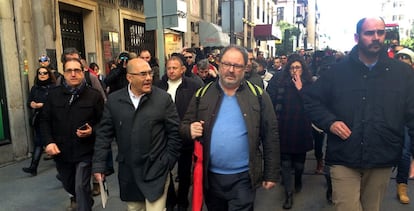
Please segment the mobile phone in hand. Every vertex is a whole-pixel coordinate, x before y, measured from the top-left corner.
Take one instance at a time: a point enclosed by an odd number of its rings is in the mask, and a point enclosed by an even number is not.
[[[80,130],[85,130],[89,127],[87,127],[87,123],[85,123],[85,124],[77,128]]]

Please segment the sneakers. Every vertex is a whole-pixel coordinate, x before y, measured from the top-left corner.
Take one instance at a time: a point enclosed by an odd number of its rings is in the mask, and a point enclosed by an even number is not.
[[[405,204],[409,204],[410,200],[407,194],[407,184],[402,183],[398,183],[400,184],[397,184],[397,198],[399,199],[400,203]]]

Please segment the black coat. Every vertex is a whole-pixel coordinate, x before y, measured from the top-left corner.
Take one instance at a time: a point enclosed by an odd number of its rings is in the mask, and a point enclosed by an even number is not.
[[[118,90],[123,88],[127,86],[129,82],[128,81],[126,78],[127,71],[125,67],[124,69],[122,66],[122,64],[118,64],[118,66],[110,71],[109,73],[104,80],[105,84],[110,88],[109,93],[111,93]]]
[[[32,109],[32,115],[36,114],[34,113],[38,113],[37,115],[41,114],[39,113],[43,110],[43,106],[42,108],[33,109],[30,105],[32,101],[36,102],[37,103],[45,103],[47,100],[48,93],[51,88],[55,87],[54,83],[52,83],[48,85],[39,86],[41,85],[33,85],[30,91],[30,93],[28,99],[27,104],[30,109]],[[38,124],[38,120],[36,120],[35,122],[36,126]]]
[[[71,104],[70,101],[72,95],[67,88],[62,85],[54,88],[49,91],[48,98],[44,106],[42,114],[39,122],[45,145],[52,143],[56,143],[61,152],[61,153],[55,156],[55,159],[67,162],[76,162],[88,160],[91,160],[93,152],[93,148],[95,139],[95,126],[99,121],[102,114],[104,101],[101,94],[96,89],[86,86],[76,95]],[[80,138],[76,135],[76,129],[86,123],[93,127],[93,133],[90,137]]]
[[[291,81],[291,77],[282,77],[282,75],[287,73],[282,71],[277,73],[270,81],[266,89],[272,101],[278,120],[280,143],[280,149],[281,153],[305,153],[313,149],[313,142],[311,122],[304,110],[302,97],[300,92]],[[304,87],[311,85],[307,83],[302,78],[303,86]]]
[[[320,128],[327,132],[328,137],[327,144],[326,163],[334,165],[342,165],[354,168],[373,168],[390,167],[397,164],[401,158],[404,135],[404,126],[407,125],[412,142],[412,152],[414,152],[414,72],[408,65],[394,59],[388,58],[385,51],[381,55],[378,61],[371,70],[359,60],[357,45],[351,52],[349,57],[344,58],[342,62],[333,65],[321,75],[319,79],[304,92],[305,109],[314,123]],[[333,121],[342,121],[349,127],[352,132],[351,136],[345,141],[329,131]]]
[[[183,118],[188,106],[191,99],[195,93],[201,86],[195,79],[190,78],[186,76],[182,76],[182,82],[178,87],[176,93],[174,102],[175,102],[178,114],[181,120]],[[160,88],[166,91],[168,90],[168,79],[167,75],[164,75],[161,80],[156,83],[155,85]]]
[[[105,105],[104,113],[98,128],[94,154],[92,171],[95,173],[103,173],[106,168],[106,158],[111,146],[111,142],[115,136],[118,146],[118,151],[117,160],[119,163],[119,172],[118,176],[120,187],[120,196],[122,201],[143,201],[146,199],[153,201],[159,198],[163,193],[167,177],[169,172],[173,168],[178,157],[181,146],[181,140],[178,132],[179,120],[176,108],[168,93],[158,88],[153,86],[152,92],[141,97],[137,110],[131,101],[127,87],[117,91],[110,95]]]

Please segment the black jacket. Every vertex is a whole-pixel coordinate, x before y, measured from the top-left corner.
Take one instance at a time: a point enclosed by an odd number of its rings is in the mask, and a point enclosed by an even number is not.
[[[183,118],[186,111],[189,103],[191,99],[194,94],[201,86],[198,82],[193,79],[186,76],[182,76],[182,82],[178,87],[176,93],[174,102],[175,102],[178,114],[181,120]],[[167,75],[164,75],[161,80],[156,83],[155,85],[160,88],[166,91],[168,90],[168,79]]]
[[[396,165],[401,158],[404,133],[404,125],[408,126],[410,130],[410,136],[414,138],[414,71],[407,65],[401,62],[387,57],[384,50],[372,71],[358,59],[358,49],[356,45],[352,50],[349,56],[339,63],[331,66],[329,70],[325,71],[316,82],[303,92],[305,109],[314,123],[328,134],[326,160],[328,164],[348,166],[354,168],[367,168],[390,167]],[[330,132],[329,128],[334,121],[342,121],[349,127],[352,132],[351,136],[345,141]],[[414,153],[414,141],[412,141],[412,150]]]
[[[181,140],[178,132],[179,120],[175,106],[170,97],[165,91],[153,86],[152,92],[141,97],[137,110],[131,101],[127,87],[110,94],[106,103],[102,119],[97,130],[97,135],[94,154],[92,171],[95,173],[103,173],[106,168],[107,155],[111,148],[111,143],[114,138],[117,142],[118,148],[117,160],[119,164],[119,172],[118,176],[120,188],[120,196],[122,201],[143,201],[146,199],[153,201],[159,198],[162,194],[164,190],[165,184],[169,171],[173,168],[178,157],[181,145]]]
[[[93,148],[95,139],[95,126],[100,120],[103,110],[104,101],[101,94],[96,89],[86,86],[71,100],[72,95],[67,88],[62,85],[54,88],[49,91],[48,98],[44,106],[42,114],[39,123],[45,144],[56,143],[61,152],[54,159],[67,162],[76,162],[88,160],[91,160],[93,152]],[[76,129],[86,123],[87,123],[93,127],[93,133],[90,137],[80,138],[76,135]]]
[[[110,87],[109,93],[111,93],[115,91],[123,88],[127,86],[129,82],[128,81],[126,78],[127,71],[125,67],[124,69],[122,66],[122,64],[118,64],[118,66],[110,71],[108,75],[106,77],[104,81],[107,86]]]

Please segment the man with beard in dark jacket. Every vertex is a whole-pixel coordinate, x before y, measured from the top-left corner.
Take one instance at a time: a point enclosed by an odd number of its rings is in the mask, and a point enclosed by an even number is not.
[[[109,95],[97,132],[93,162],[93,170],[95,178],[101,182],[104,178],[106,155],[110,149],[112,140],[116,137],[119,153],[117,157],[119,171],[118,176],[120,188],[120,199],[127,202],[127,211],[148,210],[164,210],[166,205],[167,188],[170,182],[168,175],[170,171],[174,166],[178,157],[181,146],[181,139],[178,131],[179,119],[175,105],[168,93],[152,85],[152,79],[153,73],[149,64],[141,58],[134,58],[129,61],[127,67],[127,78],[129,85]]]
[[[329,70],[324,71],[316,82],[303,92],[305,109],[315,125],[327,132],[327,141],[326,164],[330,167],[333,189],[333,202],[337,211],[360,210],[379,211],[383,197],[388,185],[392,167],[397,165],[401,158],[402,148],[404,140],[404,126],[408,127],[411,140],[414,136],[414,74],[408,65],[388,57],[384,46],[385,34],[385,24],[383,18],[363,18],[357,24],[355,38],[357,44],[352,50],[350,54],[339,63],[331,65]],[[411,151],[414,152],[414,142],[411,141]],[[413,168],[410,175],[414,174]]]
[[[198,82],[195,81],[191,78],[184,76],[186,68],[180,58],[173,56],[167,62],[166,69],[166,73],[156,85],[170,94],[176,106],[181,121],[187,109],[189,102],[196,91],[201,87]],[[177,198],[178,210],[181,211],[186,210],[189,204],[188,197],[191,180],[192,155],[194,146],[194,142],[186,142],[181,150],[180,156],[178,162],[178,175],[179,181]]]
[[[54,157],[56,163],[56,167],[62,183],[65,190],[72,195],[71,200],[70,210],[81,210],[83,211],[92,210],[93,201],[90,186],[93,149],[95,138],[95,126],[99,121],[102,114],[104,101],[102,95],[95,89],[86,85],[84,78],[84,70],[80,60],[75,58],[65,60],[63,64],[64,72],[64,79],[62,85],[50,90],[40,120],[40,127],[46,143],[46,153]]]

